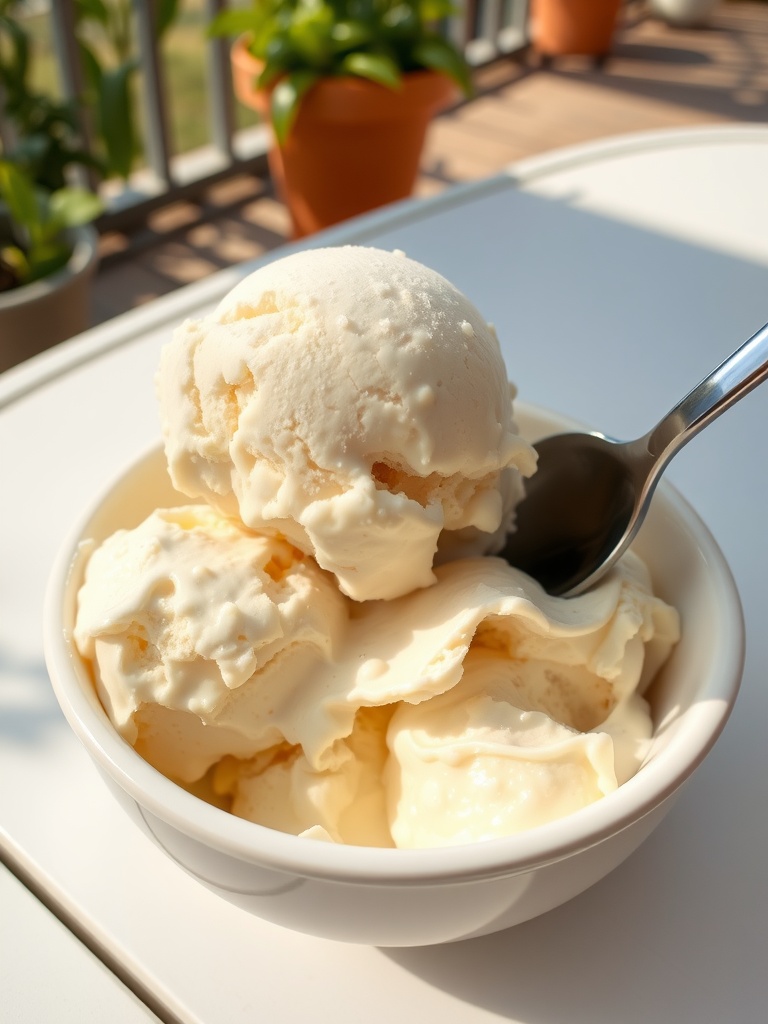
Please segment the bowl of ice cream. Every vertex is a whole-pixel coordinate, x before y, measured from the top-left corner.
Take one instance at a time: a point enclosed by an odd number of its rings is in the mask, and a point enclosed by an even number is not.
[[[159,385],[165,439],[106,484],[72,528],[51,575],[45,611],[45,654],[56,694],[70,724],[130,817],[182,868],[223,897],[276,924],[339,940],[387,945],[439,943],[494,932],[539,915],[582,892],[622,862],[654,829],[722,731],[737,694],[743,658],[743,625],[738,595],[721,551],[693,509],[669,485],[662,485],[630,555],[596,588],[575,598],[555,598],[495,555],[532,467],[529,442],[572,425],[551,412],[514,403],[495,341],[472,306],[413,264],[357,252],[332,259],[325,280],[310,256],[314,295],[294,262],[284,280],[275,270],[224,302],[208,324],[185,324],[163,358]],[[325,381],[340,353],[326,351],[330,334],[347,336],[346,392],[317,387],[284,400],[286,378]],[[473,424],[462,422],[455,405],[466,367],[473,367]],[[339,279],[353,293],[339,314]],[[373,307],[375,330],[366,330],[361,310]],[[264,355],[277,338],[279,357]],[[396,319],[407,306],[407,331]]]

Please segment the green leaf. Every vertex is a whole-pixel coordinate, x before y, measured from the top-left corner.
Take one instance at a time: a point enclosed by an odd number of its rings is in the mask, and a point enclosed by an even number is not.
[[[248,51],[254,56],[260,59],[264,59],[268,49],[276,39],[288,39],[288,29],[282,27],[271,21],[264,21],[259,27],[254,29],[251,33],[246,35]]]
[[[292,21],[288,36],[305,63],[320,70],[327,68],[334,49],[332,34],[334,25],[333,12],[329,7],[319,4],[298,10]]]
[[[7,33],[10,40],[11,58],[4,54],[4,60],[0,62],[0,80],[4,81],[9,89],[13,87],[20,89],[25,86],[25,82],[29,68],[29,45],[26,33],[15,18],[3,16],[0,20],[0,39],[3,33]]]
[[[389,9],[383,16],[383,23],[393,35],[402,37],[407,36],[417,38],[421,27],[419,16],[410,3],[398,3]]]
[[[103,75],[101,66],[93,50],[81,41],[79,41],[79,47],[81,63],[88,86],[97,94],[102,89],[102,79]]]
[[[278,83],[272,93],[271,100],[271,120],[276,139],[280,145],[284,144],[295,121],[302,98],[321,76],[313,71],[304,70],[290,73]]]
[[[259,81],[260,86],[270,83],[280,74],[293,68],[300,62],[295,46],[290,38],[281,34],[273,37],[266,46],[263,57],[265,63],[265,67]],[[264,82],[260,81],[263,77]]]
[[[444,73],[456,81],[466,96],[470,96],[473,90],[469,68],[465,60],[449,42],[436,35],[424,39],[413,49],[413,56],[416,62],[425,68]]]
[[[266,90],[283,75],[286,73],[286,67],[279,63],[268,62],[264,65],[263,69],[256,79],[255,84],[257,90]]]
[[[25,281],[27,283],[47,277],[66,265],[72,253],[72,249],[70,245],[61,239],[48,241],[31,249],[27,255],[29,268]]]
[[[155,26],[158,38],[159,40],[169,28],[177,16],[178,10],[178,0],[157,0],[156,7],[156,15]]]
[[[213,19],[208,28],[207,34],[214,37],[221,36],[238,36],[244,33],[256,32],[263,22],[263,17],[253,10],[238,9],[223,11]]]
[[[421,19],[426,22],[435,22],[459,13],[459,7],[450,0],[419,0],[418,4],[418,8]]]
[[[13,220],[23,227],[29,230],[40,222],[40,212],[36,193],[30,178],[16,166],[8,161],[0,160],[0,195],[6,204]]]
[[[109,12],[106,3],[102,0],[76,0],[75,4],[77,17],[89,18],[104,26],[109,23]]]
[[[137,66],[132,62],[103,72],[101,89],[99,95],[99,116],[101,133],[105,143],[109,169],[126,179],[130,173],[136,148],[133,115],[130,93],[130,80]]]
[[[354,75],[368,79],[390,88],[397,89],[401,87],[402,81],[398,66],[393,59],[383,54],[353,52],[345,56],[341,62],[340,68],[343,73]]]
[[[359,20],[343,20],[335,23],[332,30],[331,36],[336,52],[342,52],[346,50],[358,49],[372,42],[373,34],[371,26]]]
[[[8,245],[0,249],[0,262],[10,269],[18,282],[25,283],[28,281],[31,271],[29,262],[23,250],[17,246]]]
[[[95,219],[103,209],[103,204],[99,197],[86,189],[69,187],[52,193],[49,200],[49,209],[52,219],[63,228],[76,226],[89,223]]]

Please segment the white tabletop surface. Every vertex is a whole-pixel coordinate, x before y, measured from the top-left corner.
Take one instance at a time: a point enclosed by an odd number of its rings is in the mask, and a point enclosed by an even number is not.
[[[362,1020],[512,1021],[521,1024],[646,1024],[652,1022],[764,1024],[768,1002],[768,745],[768,636],[764,579],[768,574],[767,387],[747,397],[679,454],[667,473],[709,524],[731,565],[742,596],[747,626],[747,656],[742,692],[724,734],[659,830],[611,876],[569,904],[503,934],[442,947],[402,950],[349,946],[302,936],[259,921],[219,898],[182,873],[122,814],[62,718],[48,683],[41,650],[41,607],[47,574],[58,544],[83,502],[126,460],[159,435],[152,380],[160,346],[180,319],[210,306],[244,270],[229,271],[103,326],[0,378],[0,852],[9,865],[34,883],[108,964],[155,1001],[164,1020],[233,1024],[262,1020],[291,1024],[311,1015],[340,1024]],[[452,279],[497,327],[511,376],[525,401],[547,405],[622,438],[642,433],[722,358],[768,319],[768,129],[739,127],[643,136],[572,150],[516,166],[497,179],[371,216],[312,242],[354,241],[401,249]],[[27,928],[30,898],[4,902],[0,920],[5,949]],[[23,1024],[38,1020],[33,989],[52,967],[18,962],[31,994]]]
[[[6,868],[0,863],[0,903],[4,923],[0,929],[0,1018],[7,1024],[14,1022],[49,1022],[53,1024],[146,1024],[158,1024],[158,1019],[134,993],[121,984],[109,968],[91,952]]]

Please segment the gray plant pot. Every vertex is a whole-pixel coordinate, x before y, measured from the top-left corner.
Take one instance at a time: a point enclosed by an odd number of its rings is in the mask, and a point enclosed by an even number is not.
[[[0,293],[0,372],[86,329],[90,322],[90,283],[98,262],[98,235],[93,227],[87,225],[69,230],[68,235],[74,243],[73,253],[66,266],[49,277],[15,289]]]

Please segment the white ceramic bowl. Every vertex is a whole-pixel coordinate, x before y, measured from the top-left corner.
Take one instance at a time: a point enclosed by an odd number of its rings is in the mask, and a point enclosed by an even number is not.
[[[300,931],[344,941],[399,946],[437,943],[490,933],[526,921],[570,899],[606,875],[636,849],[667,813],[677,792],[714,744],[733,706],[741,677],[744,641],[740,602],[731,574],[715,541],[694,511],[671,487],[661,484],[636,546],[651,567],[656,591],[681,611],[684,636],[652,689],[655,736],[651,754],[637,775],[610,795],[571,816],[517,836],[458,847],[409,851],[338,846],[284,834],[240,819],[194,797],[151,768],[113,729],[97,698],[86,669],[70,641],[82,568],[77,546],[84,537],[103,538],[119,527],[137,525],[153,508],[185,501],[170,486],[159,447],[129,466],[84,513],[63,546],[49,584],[45,613],[45,656],[56,694],[66,717],[118,799],[131,816],[175,862],[214,891],[263,918]],[[552,414],[520,405],[517,420],[531,439],[573,426]]]

